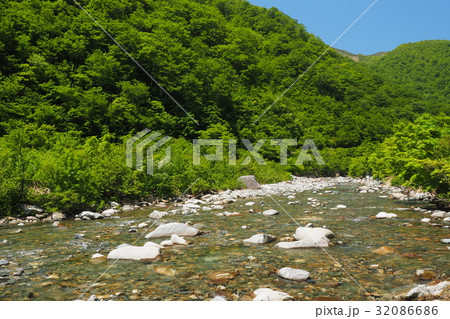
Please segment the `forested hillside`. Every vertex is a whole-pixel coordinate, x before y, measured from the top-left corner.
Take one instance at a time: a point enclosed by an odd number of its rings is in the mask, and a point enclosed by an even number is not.
[[[155,196],[169,196],[183,192],[197,177],[201,178],[190,192],[197,192],[237,186],[236,176],[255,173],[262,183],[289,178],[289,173],[319,175],[378,173],[367,159],[382,141],[394,133],[396,124],[414,121],[424,113],[441,116],[448,125],[448,61],[449,41],[425,42],[415,49],[408,45],[366,64],[359,64],[331,50],[276,104],[256,124],[252,124],[300,74],[304,72],[328,46],[306,31],[304,26],[277,10],[260,8],[242,0],[80,0],[80,4],[186,109],[198,125],[153,81],[71,0],[4,0],[0,7],[0,214],[12,212],[23,202],[37,203],[49,210],[73,211],[82,207],[100,208],[109,200],[132,200]],[[228,166],[226,162],[191,166],[190,139],[197,138],[245,138],[255,142],[260,138],[314,139],[328,165],[280,166],[276,163],[278,151],[268,145],[261,151],[269,165]],[[152,176],[129,169],[125,164],[124,140],[145,128],[172,136],[175,155],[172,162]],[[448,126],[438,138],[448,139]]]

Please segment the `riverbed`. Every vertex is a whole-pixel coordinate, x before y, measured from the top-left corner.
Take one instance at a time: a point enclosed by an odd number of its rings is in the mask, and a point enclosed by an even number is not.
[[[148,207],[118,214],[115,218],[92,220],[66,220],[57,228],[51,222],[30,224],[22,228],[16,225],[0,227],[0,257],[10,263],[0,267],[0,300],[86,300],[92,295],[104,300],[209,300],[219,295],[228,300],[252,300],[254,291],[259,288],[267,288],[288,293],[293,300],[391,300],[396,293],[419,284],[449,279],[449,248],[440,239],[450,238],[449,223],[439,218],[426,222],[420,221],[436,210],[435,206],[423,201],[401,201],[390,198],[388,189],[380,188],[372,192],[360,192],[361,183],[343,179],[330,179],[325,182],[302,188],[285,187],[284,191],[274,191],[273,185],[261,191],[250,191],[228,203],[207,211],[203,210],[168,215],[158,220],[150,219],[149,214],[155,210],[172,210],[178,207]],[[188,223],[202,231],[202,235],[186,238],[188,245],[167,247],[161,250],[161,255],[153,261],[125,261],[103,260],[94,263],[91,258],[96,252],[105,255],[122,243],[142,245],[149,240],[143,236],[160,224],[169,222]],[[281,249],[274,246],[283,238],[290,238],[297,227],[308,225],[316,227],[325,227],[334,233],[335,237],[328,248]],[[277,275],[277,270],[284,267],[302,269],[310,272],[310,278],[300,282],[283,279]],[[244,244],[242,240],[260,232],[278,237],[275,242],[260,245]],[[393,213],[398,217],[387,219],[373,218],[380,212]],[[267,216],[260,213],[269,209],[278,209],[279,215]],[[426,279],[417,275],[417,270],[425,270],[429,275]],[[217,216],[226,211],[241,213],[234,216]],[[136,228],[145,221],[150,227]],[[151,240],[160,243],[163,238]],[[199,205],[211,207],[212,203]],[[24,274],[17,274],[21,267]]]

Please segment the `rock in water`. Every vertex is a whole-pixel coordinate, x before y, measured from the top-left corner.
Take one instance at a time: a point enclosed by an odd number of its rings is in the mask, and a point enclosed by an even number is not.
[[[450,281],[445,281],[435,285],[419,285],[412,289],[406,294],[405,299],[408,300],[412,300],[421,297],[436,297],[440,295],[444,290],[445,289],[450,286]]]
[[[271,216],[274,215],[278,215],[279,213],[278,211],[273,209],[270,209],[265,211],[264,210],[263,215]]]
[[[155,219],[159,219],[167,215],[167,213],[165,212],[160,211],[156,210],[152,212],[149,216],[151,218]]]
[[[252,300],[255,301],[282,301],[286,299],[292,298],[289,294],[282,292],[273,290],[269,288],[260,288],[256,290],[255,289],[254,293],[256,297]]]
[[[108,254],[107,258],[115,260],[119,259],[128,260],[150,260],[154,259],[159,256],[160,252],[160,248],[156,246],[150,245],[145,245],[141,247],[129,245],[123,247],[114,249]]]
[[[336,208],[339,209],[345,209],[348,207],[345,205],[337,205]]]
[[[272,242],[276,240],[276,237],[273,236],[269,234],[256,234],[249,238],[243,240],[244,243],[259,244],[264,244]]]
[[[175,235],[182,236],[196,236],[199,232],[199,230],[193,227],[180,223],[167,223],[169,224],[164,224],[159,226],[153,231],[145,236],[145,238],[150,238],[169,237],[175,234]]]
[[[248,189],[259,189],[261,188],[260,184],[256,181],[256,179],[254,175],[249,175],[245,176],[242,176],[238,178],[238,181],[243,183]]]
[[[379,212],[375,217],[375,218],[380,219],[385,219],[396,218],[397,216],[397,215],[393,213]]]
[[[173,236],[172,234],[170,241],[174,244],[183,245],[187,245],[187,241],[183,238],[175,234]]]
[[[96,219],[103,218],[104,216],[98,213],[87,211],[83,211],[79,216],[80,218],[84,218],[86,217],[92,219]]]
[[[326,237],[317,240],[305,239],[303,239],[298,241],[288,242],[281,242],[276,244],[275,247],[281,248],[284,249],[292,249],[305,248],[328,247],[329,245],[329,241]]]
[[[119,213],[120,211],[116,209],[110,208],[111,209],[107,209],[100,214],[105,217],[110,217],[114,215],[115,214]]]
[[[227,299],[225,297],[217,295],[218,296],[216,296],[209,301],[227,301]]]
[[[303,281],[309,278],[311,274],[307,271],[299,269],[296,269],[288,267],[285,267],[278,270],[277,275],[285,279],[297,281]]]
[[[318,241],[324,238],[329,238],[334,237],[334,233],[328,229],[322,228],[316,227],[318,228],[304,227],[298,227],[295,232],[294,237],[298,240],[308,239],[314,241]]]

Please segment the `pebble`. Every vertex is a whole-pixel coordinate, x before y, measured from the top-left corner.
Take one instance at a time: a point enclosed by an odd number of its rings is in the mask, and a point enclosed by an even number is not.
[[[255,296],[256,297],[252,300],[255,301],[282,301],[287,299],[292,298],[290,295],[284,292],[276,291],[269,288],[259,288],[253,292]]]
[[[85,234],[75,234],[74,237],[74,239],[79,239],[85,237]]]
[[[336,209],[345,209],[348,207],[345,205],[338,205],[337,204]]]
[[[387,219],[396,218],[397,216],[397,215],[393,213],[379,212],[375,217],[375,218],[380,219]]]
[[[0,266],[2,266],[9,265],[9,261],[5,259],[1,259],[0,262]]]
[[[156,210],[152,212],[149,216],[150,218],[155,219],[159,219],[167,215],[167,212],[164,212]]]
[[[314,240],[314,241],[310,239],[303,239],[298,241],[288,242],[280,242],[275,245],[276,247],[284,249],[291,249],[306,248],[327,247],[329,246],[329,242],[327,238],[320,238],[322,239]]]
[[[227,299],[225,297],[217,295],[218,296],[216,296],[209,301],[227,301]]]
[[[170,240],[165,240],[160,243],[162,246],[173,246],[174,243]]]
[[[255,202],[251,202],[253,201],[245,203],[245,206],[252,206],[256,203]]]
[[[24,270],[23,268],[19,268],[16,272],[13,273],[13,276],[19,276],[19,277],[23,275],[24,271]]]
[[[272,242],[276,240],[276,237],[269,234],[256,234],[249,238],[243,240],[244,243],[259,244],[264,244]]]
[[[144,228],[148,227],[148,224],[146,223],[140,223],[139,225],[138,223],[138,228]]]
[[[424,218],[420,220],[422,221],[420,222],[425,223],[430,223],[431,219],[429,218]]]
[[[269,216],[278,215],[279,213],[278,211],[273,209],[270,209],[265,211],[264,210],[263,215]]]
[[[296,269],[288,267],[285,267],[278,270],[277,275],[285,279],[297,281],[303,281],[309,278],[311,274],[307,271],[300,269]]]

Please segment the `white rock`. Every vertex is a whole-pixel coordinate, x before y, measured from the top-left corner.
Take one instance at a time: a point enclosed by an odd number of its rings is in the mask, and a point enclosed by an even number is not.
[[[396,218],[397,216],[397,215],[393,213],[379,212],[375,217],[375,218],[380,219],[385,219]]]
[[[99,213],[97,213],[89,211],[83,211],[79,216],[80,218],[84,218],[86,217],[92,219],[96,219],[103,218],[103,216]]]
[[[91,258],[91,259],[95,259],[104,258],[105,256],[101,254],[97,253],[95,253]]]
[[[135,207],[131,205],[125,205],[122,207],[122,211],[131,211],[135,210]]]
[[[317,241],[324,238],[329,238],[334,237],[334,233],[331,231],[327,229],[318,227],[314,228],[310,227],[298,227],[295,232],[294,237],[298,240],[306,239],[310,240]]]
[[[300,204],[300,201],[295,201],[291,202],[288,202],[288,205],[293,205]]]
[[[263,215],[271,216],[274,215],[278,215],[279,213],[278,211],[273,209],[270,209],[265,211],[264,210]]]
[[[445,222],[450,222],[450,217],[447,217],[442,220]]]
[[[269,234],[256,234],[249,238],[243,240],[244,243],[259,244],[264,244],[272,242],[276,240],[276,237],[273,236]]]
[[[174,244],[183,245],[187,245],[187,241],[183,238],[175,234],[173,235],[172,235],[170,239]]]
[[[144,228],[148,227],[148,224],[144,222],[139,224],[138,223],[138,228]]]
[[[123,247],[114,249],[108,254],[107,258],[115,260],[119,259],[128,260],[149,260],[154,259],[159,256],[160,252],[160,248],[155,246],[151,245],[140,247],[130,245]]]
[[[164,248],[164,246],[150,241],[149,241],[145,243],[143,247],[150,247],[154,246],[152,247]]]
[[[209,301],[227,301],[227,299],[225,297],[221,296],[217,295],[219,296],[216,296]]]
[[[273,290],[269,288],[260,288],[256,290],[255,289],[254,293],[256,297],[252,300],[255,301],[282,301],[292,297],[288,294],[283,292]]]
[[[201,207],[200,205],[194,204],[184,204],[182,208],[187,210],[190,209],[200,209]]]
[[[101,215],[105,217],[110,217],[120,212],[119,210],[111,208],[112,209],[107,209],[102,212]]]
[[[251,202],[253,201],[245,203],[245,206],[252,206],[256,203],[255,202]]]
[[[217,210],[225,209],[224,208],[224,206],[222,205],[211,205],[211,208]]]
[[[156,210],[152,212],[149,216],[150,218],[155,219],[159,219],[167,215],[167,212],[164,212]]]
[[[345,205],[338,205],[337,204],[336,209],[345,209],[348,207]]]
[[[212,209],[212,208],[207,206],[203,206],[202,209],[202,211],[211,211]]]
[[[441,218],[448,217],[450,214],[443,211],[434,211],[431,215],[432,218]]]
[[[422,220],[421,218],[421,222],[426,223],[428,223],[432,220],[429,218],[423,218]]]
[[[427,285],[419,285],[410,290],[406,295],[406,298],[414,298],[430,296],[437,296],[446,288],[450,285],[450,281],[445,281],[433,286]]]
[[[311,274],[307,271],[299,269],[296,269],[288,267],[285,267],[278,270],[277,275],[285,279],[299,281],[303,281],[309,278]]]
[[[164,246],[173,246],[174,243],[170,240],[165,240],[161,242],[161,245]]]
[[[199,232],[199,230],[193,227],[180,223],[167,223],[169,224],[164,224],[159,226],[153,231],[145,236],[145,238],[169,237],[175,234],[181,236],[196,236]]]
[[[329,246],[329,240],[325,237],[320,239],[314,240],[308,239],[303,239],[298,241],[288,242],[280,242],[275,245],[276,247],[284,249],[291,249],[306,248],[327,247]]]
[[[440,241],[445,244],[450,244],[450,239],[441,239]]]

